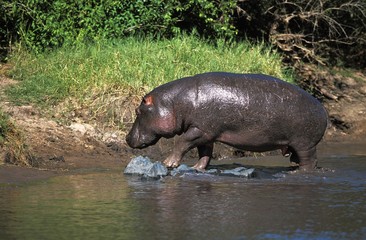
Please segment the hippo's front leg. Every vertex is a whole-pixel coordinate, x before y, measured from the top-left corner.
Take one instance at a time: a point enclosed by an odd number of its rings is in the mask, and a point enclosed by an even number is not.
[[[196,127],[191,127],[186,132],[182,134],[176,143],[173,149],[173,152],[164,160],[164,164],[168,167],[177,167],[185,154],[191,149],[195,147],[206,143],[207,141],[206,134],[202,131]]]

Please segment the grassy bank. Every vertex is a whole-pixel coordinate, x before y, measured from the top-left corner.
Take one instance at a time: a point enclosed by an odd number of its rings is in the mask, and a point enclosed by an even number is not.
[[[158,85],[182,77],[199,73],[210,71],[253,72],[270,74],[290,81],[291,77],[283,73],[280,56],[262,44],[254,45],[245,42],[238,44],[227,45],[220,41],[216,44],[209,44],[195,38],[187,36],[170,40],[153,41],[148,39],[129,38],[121,40],[100,42],[96,44],[61,48],[51,52],[47,52],[41,55],[34,55],[20,51],[13,56],[12,61],[15,66],[12,77],[24,82],[8,91],[13,100],[42,104],[59,102],[67,97],[74,96],[84,98],[107,89],[132,88],[149,90]]]
[[[89,117],[104,116],[102,121],[121,122],[125,115],[124,111],[118,110],[129,104],[130,99],[117,100],[132,95],[139,99],[142,95],[156,86],[178,78],[209,71],[227,71],[241,73],[263,73],[279,77],[292,82],[291,75],[284,71],[279,54],[263,44],[254,45],[247,42],[228,44],[223,41],[208,43],[191,36],[185,36],[168,40],[158,40],[131,38],[111,41],[102,41],[94,44],[65,47],[37,55],[20,50],[15,52],[11,60],[14,67],[11,77],[22,81],[18,85],[7,90],[7,94],[12,100],[21,104],[37,104],[46,108],[61,103],[67,103],[67,111],[73,111],[77,108],[87,108]]]

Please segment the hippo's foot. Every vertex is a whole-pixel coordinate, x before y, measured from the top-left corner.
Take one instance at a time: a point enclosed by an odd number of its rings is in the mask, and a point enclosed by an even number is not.
[[[174,156],[169,156],[163,161],[165,162],[163,162],[166,167],[170,168],[174,168],[179,166],[179,162],[181,161],[177,160]]]
[[[212,156],[213,148],[213,143],[208,143],[206,144],[200,145],[197,147],[200,159],[199,160],[193,167],[194,168],[199,171],[205,171],[205,169],[209,164],[210,160]]]
[[[203,157],[192,167],[195,169],[202,172],[205,171],[206,166],[207,167],[210,160],[210,157],[205,156],[207,157]]]
[[[302,151],[300,151],[300,150],[292,152],[290,161],[298,164],[300,170],[309,171],[313,170],[317,167],[316,148],[314,147],[308,150]]]
[[[317,160],[315,159],[311,161],[301,162],[300,163],[299,169],[305,171],[311,171],[317,168]]]

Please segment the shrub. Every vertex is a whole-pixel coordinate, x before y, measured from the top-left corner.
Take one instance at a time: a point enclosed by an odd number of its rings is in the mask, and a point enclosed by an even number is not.
[[[0,42],[2,50],[6,49],[8,43],[19,40],[35,51],[42,51],[49,48],[58,47],[64,44],[71,44],[102,39],[112,39],[135,35],[168,38],[176,36],[185,31],[191,32],[195,29],[202,36],[213,39],[222,38],[230,39],[247,38],[263,40],[274,45],[286,54],[289,61],[295,63],[302,60],[315,62],[323,64],[328,63],[333,65],[345,62],[363,68],[366,63],[365,51],[366,43],[366,0],[312,0],[308,1],[296,0],[270,0],[266,1],[248,0],[216,0],[186,0],[182,1],[174,0],[169,1],[153,0],[128,0],[124,1],[114,0],[82,0],[78,1],[64,0],[53,0],[49,1],[41,0],[0,0]]]
[[[0,0],[3,5],[4,15],[1,20],[5,26],[0,28],[2,32],[10,31],[11,27],[15,28],[12,33],[8,33],[8,38],[16,32],[20,33],[21,41],[34,50],[39,51],[52,47],[99,39],[120,38],[134,34],[141,35],[152,35],[169,37],[184,30],[197,29],[200,33],[218,36],[227,36],[235,34],[235,29],[231,23],[230,13],[235,6],[236,1],[223,1],[195,0],[182,1],[140,0],[128,0],[124,1],[114,0],[82,0],[78,1],[64,0],[54,0],[50,1],[40,0],[29,1],[23,0],[10,1]]]

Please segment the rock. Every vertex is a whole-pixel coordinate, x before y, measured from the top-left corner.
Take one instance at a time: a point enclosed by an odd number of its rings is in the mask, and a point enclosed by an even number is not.
[[[186,166],[188,165],[183,164],[178,167],[173,169],[174,170],[171,170],[170,174],[171,176],[175,176],[179,174],[180,174],[189,173],[187,172],[192,173],[197,172],[196,169]]]
[[[119,137],[117,132],[106,132],[104,133],[103,133],[102,137],[102,141],[105,142],[117,142],[119,141]]]
[[[125,174],[135,174],[140,175],[151,178],[155,178],[163,176],[167,176],[168,172],[167,168],[159,162],[152,163],[150,159],[148,157],[138,156],[131,160],[124,171]]]
[[[154,162],[150,168],[148,169],[144,175],[148,176],[146,177],[155,178],[160,177],[168,175],[168,169],[163,165],[159,162]]]
[[[96,134],[95,131],[94,127],[89,124],[76,123],[72,123],[69,127],[72,131],[77,132],[78,132],[82,135],[86,134],[87,133],[92,136]]]
[[[360,93],[365,94],[366,96],[366,85],[364,86],[363,86],[359,89]]]
[[[341,81],[349,87],[354,87],[359,84],[357,82],[354,78],[349,77],[345,77],[344,79],[343,77]]]
[[[152,165],[152,163],[148,157],[138,156],[131,160],[127,166],[124,171],[125,174],[136,174],[143,175]]]
[[[238,167],[234,169],[221,170],[214,168],[207,170],[203,172],[199,172],[195,169],[187,166],[188,165],[183,164],[178,167],[173,169],[170,173],[171,176],[184,175],[182,174],[189,173],[201,173],[211,175],[220,175],[229,176],[246,177],[248,178],[253,177],[253,174],[255,170],[254,168],[250,168],[250,169],[243,167]]]
[[[218,169],[210,169],[206,171],[206,173],[211,174],[215,174],[219,173]]]
[[[198,174],[211,175],[232,176],[249,178],[254,177],[255,173],[254,174],[255,169],[253,168],[237,167],[233,169],[226,169],[222,170],[214,168],[207,170],[203,172],[199,172],[195,169],[184,164],[180,165],[179,167],[175,168],[170,171],[160,162],[156,162],[152,163],[152,161],[147,157],[142,156],[138,156],[133,158],[124,170],[124,174],[140,175],[149,178],[160,178],[168,175],[175,176],[181,176],[187,173]]]
[[[238,168],[227,170],[225,170],[221,171],[221,175],[231,175],[243,177],[251,177],[254,171],[254,168],[246,169],[248,168],[242,167],[236,167]]]

